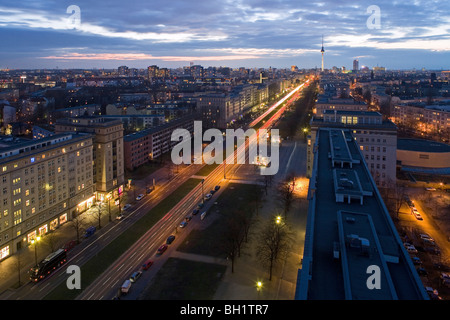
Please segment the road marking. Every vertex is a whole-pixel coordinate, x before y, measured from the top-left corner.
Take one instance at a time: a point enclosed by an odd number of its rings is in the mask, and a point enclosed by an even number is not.
[[[123,264],[116,270],[118,271],[125,265]]]
[[[284,174],[286,175],[288,169],[292,158],[294,154],[295,150],[297,146],[297,142],[295,142],[294,148],[291,153],[290,158],[289,156],[288,162],[286,166],[285,172]]]
[[[111,275],[107,280],[104,281],[103,285],[104,285],[111,279]]]

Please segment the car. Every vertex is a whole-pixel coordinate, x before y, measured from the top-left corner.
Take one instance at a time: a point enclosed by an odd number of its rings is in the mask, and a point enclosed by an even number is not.
[[[187,226],[187,222],[185,221],[184,221],[180,223],[179,227],[182,228],[186,227]]]
[[[433,266],[435,269],[440,270],[446,272],[450,272],[450,267],[441,263],[434,263]]]
[[[123,208],[124,211],[129,210],[131,208],[131,204],[125,204]]]
[[[423,240],[428,240],[434,242],[434,239],[430,236],[429,235],[424,233],[425,234],[419,234],[419,237]]]
[[[412,209],[412,213],[416,218],[418,220],[423,220],[422,216],[421,215],[417,209],[415,208]]]
[[[419,275],[426,275],[428,274],[426,270],[422,267],[420,267],[416,269]]]
[[[210,191],[210,194],[213,195],[216,191],[214,189]]]
[[[195,215],[197,215],[199,213],[199,209],[194,209],[192,214]]]
[[[139,201],[145,196],[143,194],[139,194],[136,198],[137,201]]]
[[[192,216],[189,215],[185,217],[185,221],[188,222],[192,219]]]
[[[204,207],[204,203],[200,202],[200,203],[196,206],[200,209]]]
[[[147,260],[142,264],[142,269],[145,270],[149,269],[153,263],[153,260],[149,260],[151,259]]]
[[[427,293],[432,300],[441,300],[441,298],[439,296],[438,290],[432,288],[427,286],[426,288],[425,286],[425,289]]]
[[[205,197],[206,201],[207,200],[211,199],[212,195],[213,194],[207,194]]]
[[[125,217],[124,216],[123,214],[119,214],[118,216],[117,214],[116,220],[121,220]]]
[[[214,190],[217,191],[220,189],[220,186],[216,185],[218,186],[215,186]]]
[[[427,246],[429,247],[425,247],[425,251],[433,254],[440,255],[440,249],[436,246]]]
[[[66,252],[71,250],[72,249],[76,246],[77,242],[76,240],[72,240],[68,242],[63,246],[63,248]]]
[[[157,251],[157,254],[161,255],[162,254],[167,250],[168,246],[165,244],[164,244],[160,246]]]
[[[94,234],[96,230],[96,227],[94,226],[90,226],[90,227],[86,229],[84,236],[86,238],[87,238]]]
[[[410,247],[406,247],[407,252],[410,253],[414,253],[414,254],[418,253],[418,250],[413,246],[408,246]]]
[[[424,188],[428,191],[436,191],[436,188],[432,187],[431,187]]]
[[[147,188],[146,191],[147,194],[150,194],[153,190],[151,188]]]
[[[170,244],[175,240],[175,236],[173,235],[171,235],[167,238],[166,243],[166,244]]]
[[[139,279],[142,274],[142,271],[137,271],[135,272],[131,275],[129,280],[134,283]]]
[[[421,265],[422,263],[422,262],[419,257],[412,257],[412,261],[414,265]]]

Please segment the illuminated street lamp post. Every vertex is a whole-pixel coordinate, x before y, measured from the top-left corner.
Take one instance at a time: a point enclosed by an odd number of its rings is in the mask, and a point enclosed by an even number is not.
[[[258,295],[258,299],[259,299],[261,290],[262,290],[263,283],[261,281],[257,281],[256,286],[257,291]]]
[[[35,262],[36,266],[38,264],[37,259],[37,242],[40,241],[41,237],[40,239],[40,236],[37,236],[35,239],[31,240],[31,243],[34,244],[35,250]]]

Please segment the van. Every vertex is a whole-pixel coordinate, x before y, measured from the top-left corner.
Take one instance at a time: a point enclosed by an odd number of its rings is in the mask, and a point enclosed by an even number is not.
[[[130,280],[125,280],[121,287],[121,292],[126,294],[126,292],[127,294],[129,290],[131,286],[131,284],[132,284]]]

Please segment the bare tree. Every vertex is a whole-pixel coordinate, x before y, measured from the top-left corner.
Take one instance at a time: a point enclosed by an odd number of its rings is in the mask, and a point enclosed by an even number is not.
[[[80,240],[81,232],[84,226],[84,222],[85,216],[83,215],[75,215],[72,220],[72,224],[71,224],[74,229],[76,233],[77,244],[81,243],[80,242]]]
[[[99,210],[94,211],[94,214],[93,214],[96,219],[97,219],[98,223],[98,229],[101,229],[102,225],[101,227],[101,218],[103,215],[102,209],[101,202],[97,205],[97,209]]]
[[[57,241],[58,237],[56,231],[54,231],[47,233],[42,239],[43,243],[49,247],[51,251],[52,252],[54,252],[56,250],[57,246]]]
[[[282,259],[286,257],[290,248],[292,240],[292,233],[288,225],[277,217],[273,217],[266,221],[258,238],[258,244],[256,250],[257,259],[261,262],[264,267],[268,268],[269,274],[269,280],[272,280],[272,274],[274,266]]]
[[[295,180],[293,176],[289,176],[284,180],[279,183],[276,190],[276,199],[277,201],[280,205],[283,210],[284,216],[286,218],[287,218],[287,214],[291,207],[294,200],[294,194]]]
[[[406,187],[403,183],[399,182],[395,182],[389,179],[387,182],[387,186],[385,194],[385,203],[387,208],[389,212],[393,213],[396,218],[398,218],[400,210],[402,205],[405,200],[406,192]]]

